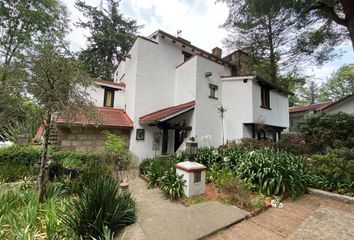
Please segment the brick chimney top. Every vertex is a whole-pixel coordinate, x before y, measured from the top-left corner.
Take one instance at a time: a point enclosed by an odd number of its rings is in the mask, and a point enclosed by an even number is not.
[[[212,49],[212,55],[217,56],[215,57],[221,58],[222,53],[222,49],[218,47],[216,47]]]

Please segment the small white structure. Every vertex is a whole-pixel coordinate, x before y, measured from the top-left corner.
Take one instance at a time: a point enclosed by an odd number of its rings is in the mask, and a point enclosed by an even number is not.
[[[183,176],[183,178],[182,179],[186,181],[184,186],[183,189],[186,196],[189,197],[202,194],[205,192],[205,177],[206,169],[207,169],[204,165],[194,162],[188,161],[187,161],[176,164],[176,174],[179,176]]]

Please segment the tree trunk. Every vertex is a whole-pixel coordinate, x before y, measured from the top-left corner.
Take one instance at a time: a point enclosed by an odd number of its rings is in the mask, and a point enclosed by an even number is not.
[[[223,117],[221,120],[222,135],[222,145],[225,145],[224,134],[224,126]]]
[[[340,0],[341,5],[342,4],[345,17],[346,24],[345,25],[347,28],[348,29],[352,44],[353,49],[354,51],[354,4],[352,0]]]
[[[51,114],[47,114],[46,118],[44,121],[44,135],[43,150],[40,167],[40,170],[37,182],[38,184],[38,190],[39,202],[43,203],[45,201],[46,195],[47,177],[47,173],[48,151],[49,139],[51,128]]]
[[[268,36],[270,55],[270,70],[271,80],[272,82],[277,83],[277,64],[276,59],[274,46],[273,39],[273,35],[271,18],[272,17],[268,16]]]

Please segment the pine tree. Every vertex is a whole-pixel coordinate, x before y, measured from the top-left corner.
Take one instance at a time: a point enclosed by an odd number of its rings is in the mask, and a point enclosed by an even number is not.
[[[90,35],[88,38],[88,47],[81,52],[79,58],[85,65],[87,70],[91,75],[96,77],[100,76],[106,79],[112,79],[113,74],[119,62],[123,60],[128,52],[134,40],[139,28],[135,20],[129,19],[120,14],[118,9],[119,5],[119,0],[106,0],[106,4],[105,8],[102,4],[98,7],[93,7],[88,5],[83,1],[78,0],[75,4],[76,8],[82,12],[87,19],[87,21],[80,21],[79,26],[90,30]]]

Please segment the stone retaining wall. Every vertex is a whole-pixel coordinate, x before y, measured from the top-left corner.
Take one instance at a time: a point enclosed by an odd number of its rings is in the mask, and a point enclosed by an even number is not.
[[[84,127],[64,127],[60,126],[62,127],[58,127],[58,145],[61,150],[78,151],[89,152],[93,152],[103,150],[103,143],[106,137],[102,132],[106,130],[112,133],[120,136],[126,140],[127,144],[129,144],[130,129],[124,128],[108,128]]]

